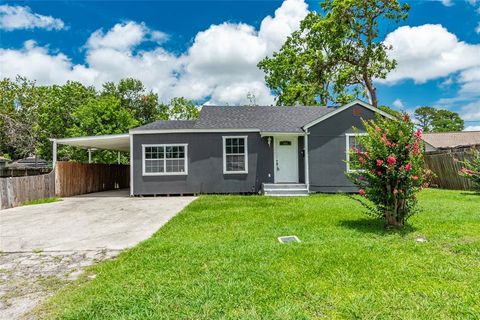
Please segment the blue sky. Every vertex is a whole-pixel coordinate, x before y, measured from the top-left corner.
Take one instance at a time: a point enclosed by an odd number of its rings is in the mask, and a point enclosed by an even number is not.
[[[19,73],[36,80],[41,84],[62,83],[70,79],[97,86],[106,81],[114,81],[127,76],[139,78],[163,100],[180,95],[202,102],[234,105],[245,103],[247,92],[253,92],[259,103],[270,104],[273,98],[263,82],[263,75],[255,66],[258,60],[278,49],[287,35],[298,27],[298,23],[309,10],[319,10],[318,1],[305,3],[301,0],[279,1],[21,1],[6,1],[0,7],[0,77],[11,77]],[[418,106],[427,105],[450,109],[460,113],[470,129],[480,129],[480,1],[470,0],[462,1],[411,1],[410,17],[399,25],[387,24],[381,25],[387,42],[395,48],[390,55],[398,60],[398,68],[385,81],[377,82],[380,103],[411,111]]]

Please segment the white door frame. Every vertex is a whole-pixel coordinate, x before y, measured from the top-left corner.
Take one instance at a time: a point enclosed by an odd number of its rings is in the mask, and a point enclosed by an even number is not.
[[[293,141],[295,153],[295,164],[294,168],[296,177],[295,181],[290,181],[293,183],[299,183],[299,159],[298,155],[299,151],[298,146],[298,136],[284,136],[278,135],[280,136],[273,136],[273,151],[274,155],[273,164],[274,170],[273,168],[274,176],[274,183],[284,183],[277,180],[277,164],[276,166],[277,160],[277,149],[276,151],[277,145],[277,141],[282,140],[286,140]]]

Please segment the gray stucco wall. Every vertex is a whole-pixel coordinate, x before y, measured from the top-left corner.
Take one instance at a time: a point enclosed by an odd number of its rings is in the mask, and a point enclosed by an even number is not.
[[[166,134],[141,134],[133,135],[133,195],[172,194],[195,193],[238,193],[259,192],[262,182],[273,182],[273,148],[268,146],[266,138],[262,138],[258,133],[170,133]],[[168,176],[142,176],[142,144],[162,144],[171,143],[188,144],[188,175]],[[223,143],[222,136],[237,136],[248,136],[248,174],[223,174]]]
[[[364,128],[360,119],[370,120],[375,118],[375,112],[358,105],[349,108],[309,128],[309,136],[308,140],[309,148],[309,165],[310,191],[317,192],[354,192],[358,189],[345,177],[346,167],[346,133],[354,133],[352,127],[356,127],[362,132]],[[361,111],[360,116],[353,113],[356,108]]]

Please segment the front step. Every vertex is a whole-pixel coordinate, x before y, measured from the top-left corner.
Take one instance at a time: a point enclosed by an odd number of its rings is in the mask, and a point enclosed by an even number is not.
[[[264,183],[262,186],[263,194],[267,196],[308,196],[308,191],[306,184],[268,184]]]

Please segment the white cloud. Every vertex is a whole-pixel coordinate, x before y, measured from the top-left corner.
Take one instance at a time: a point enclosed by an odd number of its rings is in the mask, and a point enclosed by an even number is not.
[[[254,94],[258,104],[273,104],[273,97],[264,82],[264,75],[256,66],[259,61],[279,48],[289,34],[298,28],[300,21],[308,14],[307,6],[303,0],[285,0],[272,17],[268,16],[262,21],[259,31],[251,25],[227,23],[212,26],[196,35],[190,48],[183,55],[176,55],[165,50],[161,45],[167,38],[164,33],[150,29],[142,23],[130,22],[115,25],[108,31],[98,30],[91,34],[85,45],[85,64],[74,64],[64,53],[53,53],[33,42],[27,42],[21,50],[0,49],[0,64],[7,67],[0,69],[0,77],[13,77],[20,74],[36,80],[40,84],[63,83],[68,80],[76,80],[88,85],[100,86],[104,81],[117,81],[126,77],[138,78],[150,89],[159,94],[160,99],[165,101],[175,96],[183,96],[216,104],[247,104],[247,96],[249,92]],[[151,49],[138,51],[138,45],[146,41],[152,41],[158,43]]]
[[[167,38],[166,34],[159,31],[148,29],[142,22],[141,24],[131,21],[127,23],[117,24],[105,34],[102,29],[96,31],[88,38],[86,46],[90,49],[108,48],[125,51],[124,50],[128,51],[143,42],[148,40],[160,43],[164,42]]]
[[[476,126],[468,126],[463,130],[466,131],[480,131],[480,125]]]
[[[38,47],[34,40],[29,40],[24,43],[24,47],[20,50],[4,49],[0,49],[0,73],[1,77],[8,77],[13,78],[18,74],[25,76],[30,79],[38,80],[39,84],[63,83],[69,80],[79,81],[84,83],[91,84],[96,77],[96,71],[81,65],[73,65],[66,55],[60,53],[51,55],[46,48]]]
[[[476,101],[468,104],[464,106],[460,109],[460,114],[463,119],[467,121],[480,121],[480,101]]]
[[[404,105],[401,99],[397,99],[393,102],[393,106],[400,109],[404,109]]]
[[[440,25],[425,24],[425,25],[415,27],[405,26],[398,28],[386,36],[385,43],[392,46],[393,50],[389,52],[389,56],[397,60],[398,64],[397,68],[389,74],[385,82],[390,83],[394,83],[404,79],[411,79],[418,83],[423,83],[429,80],[447,76],[453,73],[473,67],[480,66],[480,44],[469,44],[459,40],[456,36]]]
[[[0,29],[3,29],[7,31],[11,31],[17,29],[27,29],[40,28],[50,30],[59,30],[65,28],[64,22],[60,19],[49,16],[42,15],[32,12],[30,8],[26,6],[20,6],[0,5]]]
[[[440,0],[443,5],[449,7],[454,5],[452,4],[454,4],[452,0]]]

